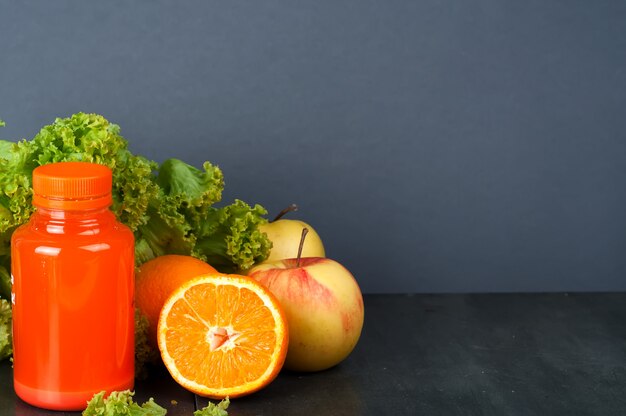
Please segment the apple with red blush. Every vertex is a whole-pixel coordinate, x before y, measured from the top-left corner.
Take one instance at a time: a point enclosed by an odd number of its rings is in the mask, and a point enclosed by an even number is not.
[[[248,275],[264,285],[277,297],[286,314],[289,327],[290,341],[286,360],[284,365],[286,369],[297,371],[320,371],[334,366],[342,361],[352,352],[360,337],[364,319],[364,310],[362,293],[353,275],[341,264],[331,259],[322,257],[300,257],[302,246],[308,230],[303,228],[298,257],[260,264],[249,270]]]

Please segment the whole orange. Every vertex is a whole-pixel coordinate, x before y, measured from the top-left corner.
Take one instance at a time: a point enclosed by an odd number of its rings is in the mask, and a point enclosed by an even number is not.
[[[149,339],[153,346],[157,347],[157,326],[160,312],[166,300],[172,293],[176,289],[186,282],[201,275],[217,273],[217,270],[205,262],[191,256],[183,255],[163,255],[148,261],[141,265],[137,272],[135,282],[135,305],[147,318],[149,325]]]

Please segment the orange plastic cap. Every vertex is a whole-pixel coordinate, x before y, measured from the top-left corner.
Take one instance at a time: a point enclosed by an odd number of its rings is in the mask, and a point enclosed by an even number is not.
[[[111,169],[103,165],[85,162],[60,162],[39,166],[33,172],[33,204],[39,207],[52,209],[75,210],[85,210],[103,208],[111,205],[112,201],[111,191],[112,187],[112,173]]]

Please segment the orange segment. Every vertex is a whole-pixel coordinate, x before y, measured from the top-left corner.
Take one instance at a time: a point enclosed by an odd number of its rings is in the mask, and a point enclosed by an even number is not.
[[[215,399],[239,397],[257,391],[267,385],[277,376],[285,360],[288,343],[288,332],[286,318],[277,300],[265,287],[248,277],[236,275],[211,274],[192,279],[174,291],[164,304],[158,323],[158,343],[163,361],[174,379],[185,388],[199,395]]]

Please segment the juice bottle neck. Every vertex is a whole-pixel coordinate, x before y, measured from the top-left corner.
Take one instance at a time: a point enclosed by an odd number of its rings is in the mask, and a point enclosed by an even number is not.
[[[114,215],[107,207],[95,209],[83,210],[59,210],[40,207],[36,207],[36,211],[31,218],[32,224],[35,228],[51,234],[92,234],[98,230],[112,226],[116,220]]]
[[[44,218],[62,221],[65,220],[81,220],[103,216],[111,213],[108,206],[96,209],[82,210],[65,210],[51,209],[38,206],[35,206],[36,210],[36,214]]]

